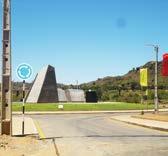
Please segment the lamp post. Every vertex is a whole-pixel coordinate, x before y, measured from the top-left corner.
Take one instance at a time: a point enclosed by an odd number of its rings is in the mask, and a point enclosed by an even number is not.
[[[157,45],[153,45],[149,44],[151,45],[146,45],[149,46],[153,47],[156,54],[155,67],[155,93],[154,100],[155,106],[154,109],[156,114],[159,110],[158,103],[158,58],[159,46]]]

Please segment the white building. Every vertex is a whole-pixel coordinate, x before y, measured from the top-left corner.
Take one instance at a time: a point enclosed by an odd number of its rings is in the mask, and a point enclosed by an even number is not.
[[[85,94],[83,90],[77,89],[68,89],[64,92],[66,92],[67,101],[70,102],[85,102],[86,100],[85,98]]]
[[[58,101],[61,102],[67,102],[67,98],[66,95],[65,90],[64,90],[60,88],[57,89],[58,95]]]

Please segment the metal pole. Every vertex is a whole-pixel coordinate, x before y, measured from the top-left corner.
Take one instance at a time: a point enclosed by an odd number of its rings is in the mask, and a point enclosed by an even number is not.
[[[155,104],[155,113],[159,112],[158,111],[158,55],[159,47],[157,46],[155,46],[154,49],[156,53],[155,69],[155,96],[154,100]]]
[[[159,46],[157,45],[147,44],[147,46],[151,46],[154,47],[154,50],[156,54],[155,69],[155,84],[154,85],[155,89],[154,102],[154,106],[155,104],[154,109],[154,110],[156,114],[159,110],[158,101],[158,58]]]
[[[11,67],[12,69],[11,62],[11,0],[3,0],[3,25],[2,29],[3,33],[2,42],[2,73],[1,100],[1,134],[12,135],[12,112],[11,108],[12,102],[12,81]]]
[[[24,120],[25,116],[25,80],[23,80],[23,99],[22,112],[22,118],[23,116],[22,125],[22,135],[24,135],[25,123],[25,118]]]
[[[78,80],[76,80],[76,85],[77,91],[79,89],[78,82]]]

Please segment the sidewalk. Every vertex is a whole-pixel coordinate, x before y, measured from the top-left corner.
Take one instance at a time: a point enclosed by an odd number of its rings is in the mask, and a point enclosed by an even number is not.
[[[112,111],[33,111],[27,112],[24,114],[29,115],[47,115],[62,114],[90,114],[105,113],[140,113],[143,111],[141,110],[116,110]],[[23,113],[21,112],[14,112],[11,114],[15,115],[19,115]],[[158,111],[163,112],[168,112],[168,109],[161,109]],[[152,109],[150,110],[142,110],[145,112],[154,112],[154,110]]]
[[[34,123],[33,119],[28,117],[25,117],[25,127],[24,134],[27,135],[34,135],[38,134],[37,130]],[[22,117],[13,117],[12,120],[12,135],[18,136],[16,135],[22,135]]]
[[[118,116],[115,116],[111,117],[111,119],[127,123],[140,126],[149,128],[159,130],[168,132],[168,122],[158,121],[143,119],[139,119],[132,117],[130,116],[132,115],[122,115]]]

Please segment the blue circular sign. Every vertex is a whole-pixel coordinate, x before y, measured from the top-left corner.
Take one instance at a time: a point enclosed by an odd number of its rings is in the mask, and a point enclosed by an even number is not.
[[[20,65],[19,65],[17,69],[17,74],[20,79],[25,80],[30,78],[32,74],[32,68],[29,64],[24,63]]]

